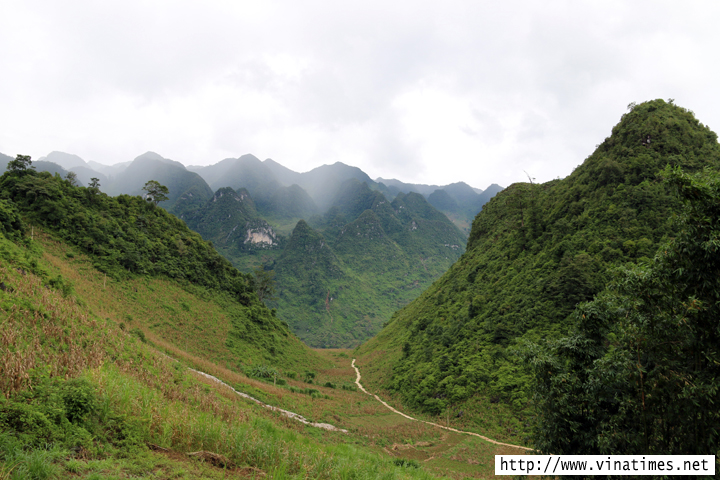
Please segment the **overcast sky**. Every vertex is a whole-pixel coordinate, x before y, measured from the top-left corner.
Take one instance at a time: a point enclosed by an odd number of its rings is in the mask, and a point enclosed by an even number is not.
[[[360,167],[372,177],[397,178],[407,182],[445,184],[462,180],[478,188],[527,180],[524,170],[539,182],[569,175],[609,133],[631,102],[673,98],[716,132],[720,127],[720,64],[717,49],[720,44],[720,1],[503,1],[333,0],[269,1],[1,0],[0,11],[0,152],[10,155],[29,154],[35,159],[56,149],[106,164],[128,161],[149,150],[188,165],[205,165],[251,152],[261,159],[271,158],[298,172],[338,161]]]

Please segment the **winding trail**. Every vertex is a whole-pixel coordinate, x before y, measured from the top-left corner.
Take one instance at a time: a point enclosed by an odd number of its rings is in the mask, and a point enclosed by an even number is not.
[[[193,372],[222,385],[228,388],[236,394],[272,411],[276,411],[285,416],[310,426],[327,430],[348,433],[347,430],[336,427],[332,424],[311,422],[301,415],[293,412],[269,405],[245,393],[238,391],[231,386],[214,376],[198,370],[188,367],[187,367],[189,371]],[[178,360],[158,350],[159,353],[169,359],[179,363]]]
[[[475,436],[494,444],[504,446],[530,451],[534,451],[532,448],[500,442],[473,432],[458,430],[454,428],[414,418],[409,416],[404,413],[397,410],[378,397],[377,395],[367,392],[360,382],[361,376],[359,369],[355,365],[355,359],[353,359],[351,364],[357,374],[355,382],[361,391],[368,395],[372,396],[386,407],[393,412],[402,416],[410,420],[416,421],[454,432],[464,434]]]
[[[265,408],[276,411],[289,418],[293,419],[310,426],[327,430],[347,433],[347,430],[338,428],[331,424],[311,422],[301,415],[276,407],[267,404],[247,394],[238,391],[229,385],[217,378],[204,372],[189,368],[189,370],[207,378],[223,385],[231,390],[238,395],[254,402]]]

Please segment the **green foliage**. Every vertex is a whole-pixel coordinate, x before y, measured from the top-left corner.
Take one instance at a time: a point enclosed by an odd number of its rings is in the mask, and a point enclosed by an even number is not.
[[[93,187],[76,187],[57,177],[42,172],[35,175],[18,176],[7,173],[0,177],[1,197],[0,202],[0,218],[8,218],[8,201],[31,220],[55,232],[64,239],[94,257],[98,268],[114,278],[127,278],[133,274],[160,275],[228,292],[245,304],[251,305],[253,296],[249,283],[250,277],[241,273],[196,234],[188,229],[183,222],[137,197],[123,195],[113,198],[99,192]]]
[[[6,200],[0,199],[0,232],[8,238],[15,240],[19,240],[26,229],[20,217],[19,213],[12,202]]]
[[[154,180],[149,180],[144,186],[142,190],[146,193],[146,200],[153,203],[156,206],[161,202],[169,200],[168,199],[169,188],[165,186]]]
[[[271,302],[276,299],[275,292],[275,280],[274,278],[275,274],[273,270],[268,271],[261,267],[257,267],[253,272],[253,277],[252,281],[253,289],[260,301],[267,302]]]
[[[277,378],[280,374],[276,368],[265,365],[256,365],[245,369],[246,375],[257,378],[266,379],[270,379]]]
[[[509,404],[520,416],[532,399],[531,376],[525,369],[516,351],[526,342],[566,335],[573,321],[572,314],[578,304],[592,299],[608,284],[611,268],[631,262],[646,262],[668,238],[676,235],[679,229],[668,220],[682,205],[657,174],[669,163],[692,171],[704,165],[719,168],[720,154],[716,135],[698,122],[690,112],[658,100],[635,106],[591,156],[567,178],[542,184],[513,184],[490,201],[475,219],[466,252],[444,276],[412,303],[397,313],[381,333],[358,350],[361,356],[385,351],[383,386],[398,392],[405,404],[432,414],[439,414],[451,405],[466,402],[479,393]]]
[[[551,342],[545,348],[530,346],[527,357],[535,372],[539,420],[536,426],[535,440],[538,450],[558,454],[679,454],[716,453],[720,451],[720,415],[716,407],[720,400],[720,289],[720,172],[709,170],[699,175],[689,175],[668,166],[663,174],[679,193],[686,205],[678,219],[681,229],[675,240],[661,246],[651,263],[621,267],[616,279],[607,291],[580,307],[574,314],[575,327],[570,336]]]
[[[23,176],[27,174],[35,173],[32,166],[32,161],[30,156],[18,154],[15,159],[8,162],[7,167],[7,172],[15,176]]]
[[[129,333],[134,336],[138,338],[141,342],[146,343],[147,343],[147,340],[145,335],[143,331],[136,327],[130,330]]]
[[[11,443],[19,443],[26,447],[36,448],[51,444],[68,448],[77,448],[82,447],[90,451],[96,450],[92,439],[99,438],[110,442],[128,438],[133,435],[129,427],[118,418],[111,418],[116,425],[107,431],[100,420],[108,414],[100,409],[100,400],[94,386],[85,378],[78,378],[66,380],[55,377],[44,379],[36,383],[33,389],[20,392],[7,399],[0,395],[0,430],[12,433],[2,440]],[[0,451],[5,449],[0,444]]]
[[[397,458],[393,460],[394,465],[399,467],[419,469],[422,466],[416,460],[412,459]]]

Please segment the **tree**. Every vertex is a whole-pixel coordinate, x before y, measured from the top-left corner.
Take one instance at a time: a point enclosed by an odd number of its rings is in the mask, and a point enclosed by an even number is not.
[[[30,169],[35,167],[31,167],[32,162],[31,160],[31,156],[18,154],[15,159],[8,162],[7,169],[10,173],[20,176],[22,176],[31,171]]]
[[[717,407],[720,398],[720,173],[708,171],[692,176],[667,166],[663,174],[669,184],[675,187],[685,204],[685,209],[678,219],[682,228],[680,234],[671,242],[661,247],[653,260],[645,265],[631,265],[621,268],[613,285],[591,302],[581,305],[575,312],[576,328],[570,336],[550,344],[547,348],[531,345],[526,357],[536,372],[539,420],[535,433],[536,447],[543,452],[557,454],[717,454],[720,449],[720,412]]]
[[[76,186],[77,184],[77,176],[76,172],[69,171],[71,172],[68,172],[65,178],[71,185]]]
[[[254,270],[253,288],[259,299],[264,302],[275,300],[275,272],[272,270],[266,271],[263,267],[259,267]]]
[[[87,190],[87,194],[89,198],[90,203],[93,203],[95,201],[95,197],[100,191],[99,186],[100,188],[100,183],[98,178],[92,177]]]
[[[146,200],[153,203],[156,207],[159,202],[168,200],[167,194],[169,193],[169,189],[165,186],[154,180],[149,180],[145,185],[142,190],[146,192]]]

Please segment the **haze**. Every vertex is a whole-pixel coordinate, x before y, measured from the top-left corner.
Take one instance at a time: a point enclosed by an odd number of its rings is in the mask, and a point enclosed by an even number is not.
[[[699,120],[716,130],[720,124],[720,100],[716,86],[719,74],[715,51],[720,39],[716,26],[720,5],[711,1],[679,2],[662,1],[604,2],[550,1],[348,2],[314,1],[300,2],[78,1],[4,1],[0,9],[4,21],[0,34],[0,106],[0,153],[29,155],[36,159],[56,149],[106,164],[128,161],[149,149],[186,165],[206,165],[248,153],[275,160],[298,172],[338,161],[361,168],[372,177],[398,178],[408,182],[444,185],[462,180],[478,188],[527,180],[526,173],[540,182],[567,175],[607,136],[631,103],[662,97],[694,111]]]

